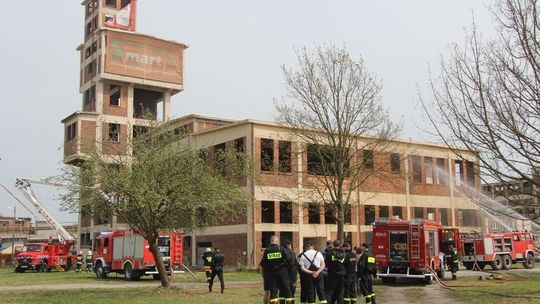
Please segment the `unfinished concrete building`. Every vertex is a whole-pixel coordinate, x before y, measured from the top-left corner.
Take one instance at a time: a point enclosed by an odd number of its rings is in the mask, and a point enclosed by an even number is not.
[[[267,246],[271,235],[276,234],[283,239],[290,239],[297,252],[307,240],[323,249],[325,240],[337,238],[337,227],[335,217],[320,199],[309,200],[306,195],[301,195],[316,172],[310,167],[308,143],[301,141],[280,124],[255,120],[234,121],[226,119],[189,115],[170,122],[171,128],[191,131],[193,136],[192,142],[198,148],[206,148],[209,159],[217,151],[227,149],[245,152],[255,162],[253,178],[245,179],[239,183],[253,198],[253,204],[240,221],[218,225],[187,235],[183,245],[186,263],[201,264],[199,259],[206,247],[218,247],[226,254],[228,264],[257,265],[263,248]],[[467,151],[461,151],[462,155],[467,155],[468,161],[462,161],[447,147],[435,144],[397,140],[392,145],[392,152],[374,155],[371,163],[377,168],[382,163],[384,173],[370,177],[355,192],[347,212],[345,230],[347,239],[355,245],[365,242],[371,243],[371,224],[375,219],[397,217],[402,219],[423,218],[440,221],[444,225],[457,226],[463,231],[482,231],[484,225],[477,206],[470,198],[471,189],[479,189],[480,183],[474,172],[477,160],[474,154]],[[370,153],[363,153],[366,158]]]
[[[80,53],[80,92],[82,96],[81,109],[62,120],[65,132],[64,159],[65,164],[78,165],[90,150],[95,149],[104,155],[125,154],[130,139],[144,132],[157,121],[169,120],[171,116],[170,110],[171,96],[183,90],[183,53],[187,46],[181,43],[162,39],[136,32],[136,0],[86,0],[81,3],[85,7],[84,18],[84,42],[76,48]],[[103,218],[93,218],[83,209],[79,216],[79,246],[88,247],[95,233],[117,228],[122,225],[115,216]]]

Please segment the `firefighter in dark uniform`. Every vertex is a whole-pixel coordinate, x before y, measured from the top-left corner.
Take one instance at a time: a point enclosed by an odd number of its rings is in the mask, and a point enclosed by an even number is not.
[[[83,261],[83,252],[81,251],[80,250],[76,257],[76,273],[81,273],[82,269]]]
[[[452,276],[452,280],[456,280],[457,278],[457,272],[459,268],[459,261],[460,263],[457,253],[457,251],[451,244],[448,248],[450,252],[450,255],[447,262],[447,265],[449,265]]]
[[[327,290],[328,280],[328,266],[327,264],[324,270],[323,270],[321,275],[322,277],[322,283],[324,291],[327,295],[328,289]],[[327,242],[326,240],[326,248],[321,252],[323,256],[323,257],[326,261],[326,257],[329,255],[333,248],[333,242],[332,240],[328,240]]]
[[[333,248],[328,254],[325,259],[325,263],[328,267],[328,278],[327,295],[328,303],[334,304],[335,303],[339,304],[343,304],[344,298],[344,281],[346,273],[345,264],[345,253],[341,247],[341,243],[339,240],[335,240],[333,244]]]
[[[372,277],[375,270],[375,258],[371,254],[368,249],[368,245],[364,242],[361,246],[361,253],[358,259],[357,264],[357,273],[359,280],[360,292],[365,298],[366,304],[376,304],[375,294],[372,287]]]
[[[294,299],[291,294],[288,270],[292,263],[291,256],[287,250],[279,245],[279,238],[274,234],[270,239],[270,245],[264,252],[260,264],[263,270],[268,287],[270,291],[270,303],[275,304],[279,303],[278,290],[281,291],[285,299],[285,303],[290,304],[294,303]]]
[[[294,298],[296,289],[296,284],[298,276],[298,263],[294,252],[292,249],[292,245],[290,241],[291,240],[287,240],[283,241],[285,249],[289,252],[290,258],[292,262],[288,270],[289,282],[290,283],[289,287],[291,292],[292,298]],[[284,304],[285,302],[285,298],[282,292],[280,290],[279,296],[279,300],[280,304]]]
[[[86,272],[88,272],[92,271],[93,262],[92,259],[92,251],[88,251],[86,257],[85,255],[85,260],[86,268],[85,266]]]
[[[211,272],[211,268],[213,256],[212,249],[210,248],[206,248],[205,252],[201,257],[203,261],[204,271],[206,275],[208,283],[210,280]]]
[[[224,255],[220,251],[218,248],[214,248],[214,253],[212,257],[211,272],[211,276],[209,282],[209,292],[212,292],[212,288],[215,277],[218,276],[220,282],[221,288],[221,293],[225,293],[224,292],[225,285],[223,276],[224,260]]]
[[[345,243],[343,247],[345,254],[345,260],[344,264],[345,264],[346,273],[344,283],[344,303],[356,304],[356,270],[356,254],[351,250],[351,246],[349,243]]]

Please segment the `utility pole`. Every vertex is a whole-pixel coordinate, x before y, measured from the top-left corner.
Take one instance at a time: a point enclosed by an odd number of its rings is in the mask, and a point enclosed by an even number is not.
[[[13,220],[12,239],[12,264],[15,265],[15,238],[16,220],[16,206],[15,206],[11,209],[13,209]],[[11,208],[10,206],[9,208]]]

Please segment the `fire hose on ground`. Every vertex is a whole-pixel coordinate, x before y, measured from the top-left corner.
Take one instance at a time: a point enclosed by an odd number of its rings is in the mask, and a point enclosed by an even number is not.
[[[453,291],[457,291],[456,288],[488,288],[492,286],[480,285],[447,285],[441,281],[441,280],[437,275],[435,270],[428,266],[429,270],[433,273],[433,276],[439,286],[445,289]],[[517,298],[536,299],[540,299],[540,296],[524,295],[512,295],[495,292],[485,290],[467,289],[467,291],[489,294],[509,298]],[[528,278],[526,277],[508,273],[508,274],[518,278],[522,280],[528,280]],[[482,272],[500,275],[502,275],[501,273],[493,271],[481,270]],[[473,269],[481,269],[478,265],[476,259],[474,264]]]

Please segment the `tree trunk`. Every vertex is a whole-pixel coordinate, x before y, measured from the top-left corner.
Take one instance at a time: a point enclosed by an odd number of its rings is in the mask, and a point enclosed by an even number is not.
[[[157,238],[153,238],[153,240],[147,239],[147,240],[149,244],[149,249],[154,259],[157,271],[158,271],[162,287],[170,287],[170,281],[166,271],[165,265],[162,258],[161,254],[159,251],[157,244]]]
[[[337,220],[336,218],[337,224],[337,239],[343,244],[345,240],[344,225],[344,215],[345,209],[343,205],[344,204],[338,203],[337,208]]]

